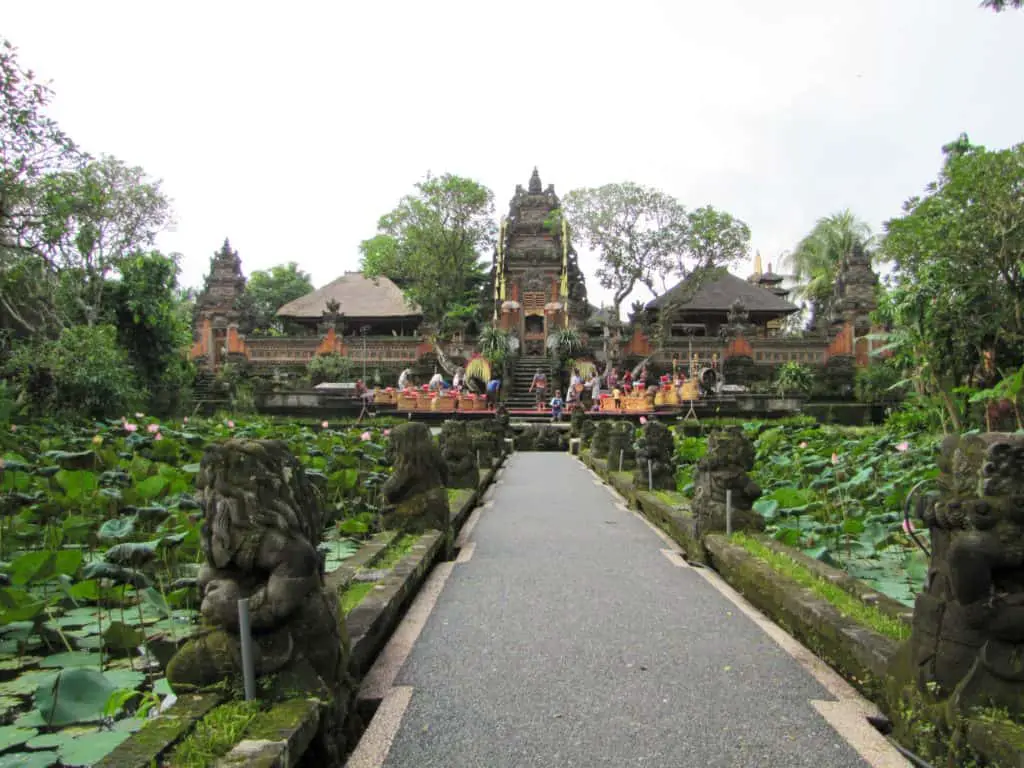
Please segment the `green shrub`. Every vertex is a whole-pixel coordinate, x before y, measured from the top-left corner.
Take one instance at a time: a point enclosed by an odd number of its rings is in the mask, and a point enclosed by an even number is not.
[[[65,328],[58,339],[24,344],[15,349],[4,372],[21,390],[21,399],[31,412],[38,414],[72,414],[95,419],[120,416],[135,409],[145,400],[145,393],[139,385],[125,350],[118,345],[116,329],[111,325],[84,326]]]
[[[335,353],[315,356],[308,364],[307,371],[313,385],[325,382],[343,382],[351,380],[353,369],[352,361],[348,358]]]

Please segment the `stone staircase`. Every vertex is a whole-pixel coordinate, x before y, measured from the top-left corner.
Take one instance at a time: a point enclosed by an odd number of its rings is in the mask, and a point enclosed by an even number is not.
[[[518,359],[511,375],[511,383],[506,396],[506,405],[511,410],[536,409],[536,394],[529,391],[533,376],[538,369],[544,370],[548,378],[548,387],[546,393],[546,401],[552,397],[551,391],[553,384],[550,359],[546,356],[523,356]]]

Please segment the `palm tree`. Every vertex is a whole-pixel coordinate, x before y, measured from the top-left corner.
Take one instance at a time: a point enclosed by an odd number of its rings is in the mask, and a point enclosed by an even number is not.
[[[843,257],[851,251],[856,243],[868,248],[875,240],[868,225],[847,209],[818,220],[812,230],[799,243],[794,251],[787,256],[789,268],[798,284],[793,296],[810,301],[815,317],[825,312],[831,303],[836,276]]]

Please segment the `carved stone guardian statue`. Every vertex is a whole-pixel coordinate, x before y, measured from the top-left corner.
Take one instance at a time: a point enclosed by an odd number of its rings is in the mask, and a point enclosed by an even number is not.
[[[701,534],[713,531],[726,531],[727,492],[731,490],[731,524],[733,530],[764,530],[765,520],[752,509],[752,505],[761,495],[761,488],[747,473],[754,469],[755,451],[753,444],[740,427],[728,427],[710,434],[706,455],[697,463],[697,473],[692,510]]]
[[[636,444],[636,468],[634,479],[637,489],[648,489],[650,480],[654,489],[667,490],[676,490],[674,454],[675,447],[671,432],[664,424],[652,419],[645,424],[642,435]]]
[[[321,722],[321,733],[314,747],[321,765],[339,765],[343,746],[342,725],[352,703],[354,687],[347,674],[348,641],[344,622],[339,619],[336,596],[324,587],[322,559],[318,553],[324,522],[318,494],[298,460],[282,441],[233,440],[207,447],[196,482],[196,496],[205,514],[200,541],[205,558],[198,577],[204,626],[168,663],[167,678],[175,692],[198,690],[224,682],[242,681],[238,600],[248,598],[257,677],[284,675],[280,688],[325,692],[327,711]]]
[[[450,534],[450,514],[446,486],[448,479],[448,467],[427,426],[419,422],[410,422],[391,429],[388,448],[393,467],[391,475],[381,487],[386,503],[382,521],[384,528],[413,532],[435,529]]]
[[[473,451],[471,437],[465,421],[447,420],[442,424],[439,440],[441,454],[446,463],[448,471],[447,487],[476,489],[480,483],[476,457]]]

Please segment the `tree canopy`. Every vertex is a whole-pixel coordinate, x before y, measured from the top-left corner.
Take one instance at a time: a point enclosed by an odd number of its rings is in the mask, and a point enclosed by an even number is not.
[[[420,307],[427,322],[442,332],[479,313],[487,276],[482,256],[495,243],[494,198],[490,190],[476,181],[450,174],[435,177],[429,174],[415,185],[415,193],[403,197],[395,209],[379,218],[377,235],[361,243],[362,269],[367,276],[383,275],[393,280],[405,293],[408,299]]]
[[[904,206],[904,215],[887,222],[883,251],[895,264],[883,317],[892,326],[891,347],[908,369],[922,378],[930,390],[944,397],[952,418],[957,418],[949,395],[954,388],[972,382],[990,382],[1024,363],[1024,143],[999,151],[972,144],[963,134],[944,148],[945,161],[937,180],[928,186],[926,195],[909,199]]]
[[[570,191],[563,199],[562,206],[577,241],[598,253],[599,261],[597,276],[601,286],[613,292],[613,315],[618,318],[622,303],[638,285],[646,286],[656,296],[655,280],[670,275],[682,278],[719,266],[724,266],[745,256],[749,248],[750,232],[746,225],[729,214],[707,206],[689,212],[682,203],[662,191],[628,182]]]
[[[297,262],[288,262],[287,264],[274,266],[267,270],[256,270],[249,276],[242,299],[244,320],[242,329],[246,333],[270,334],[286,331],[283,323],[276,316],[277,310],[289,302],[306,295],[314,290],[310,275],[299,268]]]
[[[157,235],[172,222],[171,203],[145,171],[107,155],[95,159],[84,152],[45,114],[52,92],[18,63],[15,46],[0,38],[0,329],[4,331],[1,361],[4,376],[21,388],[22,402],[43,412],[69,411],[96,416],[116,414],[133,405],[174,408],[190,376],[180,351],[189,338],[187,315],[177,283],[178,259],[151,251]]]
[[[869,226],[847,209],[818,219],[813,229],[798,244],[787,260],[798,286],[794,293],[798,297],[809,301],[816,316],[827,315],[832,299],[836,277],[843,258],[850,253],[855,245],[868,246],[874,239]]]

